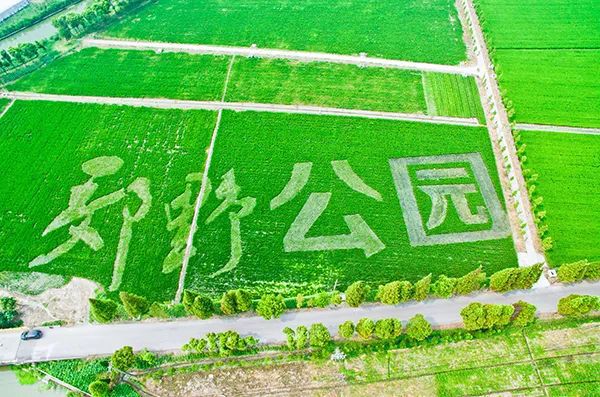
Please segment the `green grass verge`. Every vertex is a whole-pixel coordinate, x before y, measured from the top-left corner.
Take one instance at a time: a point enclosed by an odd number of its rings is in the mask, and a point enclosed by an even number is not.
[[[183,192],[186,186],[186,174],[202,171],[204,149],[208,144],[215,120],[213,112],[166,110],[42,102],[17,102],[0,121],[0,155],[3,167],[0,184],[0,270],[33,271],[89,278],[105,286],[110,285],[125,206],[134,214],[142,201],[130,191],[123,200],[95,212],[90,226],[97,230],[105,245],[96,251],[80,241],[70,251],[50,263],[29,269],[28,264],[39,255],[46,254],[70,238],[68,225],[42,236],[43,231],[55,217],[68,207],[72,187],[83,184],[90,177],[82,172],[82,163],[99,156],[119,156],[123,161],[123,167],[115,174],[97,178],[98,190],[92,195],[92,200],[127,187],[138,177],[149,178],[152,203],[146,216],[132,225],[132,236],[120,290],[138,293],[152,299],[171,299],[177,286],[178,272],[162,274],[162,262],[171,249],[171,240],[176,233],[167,231],[167,219],[164,206]],[[193,183],[192,194],[197,194],[199,183]],[[71,224],[79,225],[82,218]]]
[[[433,0],[426,2],[415,0],[401,1],[350,0],[343,2],[320,0],[299,3],[292,0],[278,0],[267,3],[244,0],[226,4],[218,0],[210,0],[194,3],[184,0],[166,0],[144,7],[140,12],[129,16],[106,30],[105,36],[159,41],[246,46],[255,44],[259,47],[353,54],[364,52],[371,56],[452,64],[456,64],[465,59],[466,51],[462,38],[462,31],[453,0]]]
[[[9,89],[15,91],[30,91],[57,94],[126,97],[174,98],[179,99],[220,100],[227,70],[229,57],[202,55],[193,55],[182,53],[167,53],[159,54],[149,51],[127,51],[108,49],[87,48],[78,52],[59,59],[10,85]]]
[[[598,77],[598,66],[600,62],[600,49],[589,50],[497,50],[495,60],[499,67],[499,82],[506,99],[513,102],[515,110],[516,122],[563,125],[586,127],[600,127],[600,81]]]
[[[482,264],[488,274],[517,263],[511,238],[476,242],[414,247],[410,245],[388,160],[394,158],[476,152],[481,154],[498,195],[500,191],[494,158],[486,129],[478,128],[338,117],[224,112],[209,173],[214,189],[218,186],[223,175],[233,168],[237,185],[241,188],[239,198],[251,197],[257,200],[254,212],[240,220],[242,251],[240,263],[235,270],[213,277],[209,276],[223,267],[230,258],[231,226],[228,211],[239,211],[239,205],[225,212],[209,224],[205,224],[209,216],[221,203],[212,192],[201,210],[199,227],[195,243],[199,254],[191,258],[186,283],[187,287],[216,295],[223,290],[240,287],[275,290],[291,295],[299,291],[307,293],[314,288],[331,288],[336,280],[341,287],[360,279],[378,283],[399,279],[415,280],[429,273],[459,276]],[[309,231],[307,236],[320,236],[348,234],[348,227],[342,216],[359,214],[387,248],[369,258],[359,249],[284,253],[283,239],[311,192],[332,192],[332,198],[326,210]],[[296,198],[274,210],[270,210],[270,201],[280,193],[289,180],[294,163],[313,162],[312,173],[305,187]],[[346,160],[365,183],[381,194],[381,203],[351,189],[333,173],[331,162],[335,160]],[[472,231],[489,228],[489,224],[464,228],[456,213],[450,209],[447,222],[439,228],[439,232]],[[416,198],[426,217],[431,209],[428,196],[418,190]],[[469,197],[473,206],[481,203],[479,194]]]
[[[428,73],[424,73],[423,78],[424,91],[428,110],[428,114],[433,115],[463,117],[475,117],[485,125],[485,119],[477,87],[474,78],[450,74]]]
[[[520,133],[526,146],[527,161],[524,167],[539,175],[536,190],[543,199],[543,208],[546,212],[546,222],[548,226],[548,231],[554,242],[554,248],[547,253],[548,260],[554,265],[576,261],[585,258],[594,261],[600,260],[600,202],[597,198],[600,194],[600,180],[598,176],[600,153],[600,136],[524,131]]]
[[[499,48],[505,48],[556,49],[560,48],[571,49],[579,48],[583,49],[600,48],[600,3],[595,0],[531,0],[525,1],[503,0],[476,0],[479,12],[483,17],[483,26],[486,33],[491,39],[494,47]]]
[[[232,71],[226,99],[231,102],[255,102],[289,104],[305,104],[330,107],[351,108],[396,112],[417,113],[425,113],[426,109],[421,86],[421,73],[382,68],[360,68],[356,66],[325,63],[307,63],[278,60],[237,58]]]

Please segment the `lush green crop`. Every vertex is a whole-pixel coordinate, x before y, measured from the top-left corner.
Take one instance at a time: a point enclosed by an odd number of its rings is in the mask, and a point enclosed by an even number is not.
[[[452,0],[431,0],[426,2],[419,0],[351,0],[343,1],[313,0],[309,1],[279,0],[260,2],[245,0],[224,3],[218,0],[195,2],[184,0],[166,0],[152,4],[108,29],[106,36],[160,41],[245,46],[255,44],[259,47],[353,54],[364,52],[371,56],[441,63],[457,64],[465,58],[466,52],[462,37],[462,29]]]
[[[0,156],[3,166],[0,184],[0,270],[36,271],[89,278],[105,286],[111,285],[118,251],[124,253],[119,241],[130,249],[125,254],[126,264],[119,289],[143,295],[151,299],[171,299],[176,288],[178,271],[162,274],[163,261],[170,251],[176,230],[168,231],[165,206],[186,190],[186,175],[203,170],[204,149],[208,144],[215,120],[214,113],[202,111],[184,111],[43,102],[23,102],[17,101],[6,115],[0,119]],[[44,264],[44,255],[72,240],[74,236],[80,236],[73,246],[55,259]],[[116,156],[122,160],[121,167],[115,157],[110,157],[113,169],[99,167],[97,162],[85,163],[102,156]],[[200,182],[194,181],[189,183],[192,197],[198,192]],[[53,222],[70,204],[73,211],[61,214],[68,222]],[[172,218],[178,216],[182,209],[170,208]],[[27,265],[37,261],[39,266],[32,268]],[[92,216],[89,225],[84,222],[88,216]],[[147,178],[148,185],[136,178]],[[105,175],[91,179],[90,174]],[[105,202],[95,200],[104,196]]]
[[[336,117],[225,112],[218,135],[210,172],[213,190],[201,211],[195,243],[198,253],[190,261],[186,286],[215,295],[226,289],[241,287],[275,290],[290,293],[322,287],[331,288],[336,281],[343,286],[357,280],[384,282],[400,279],[416,280],[431,272],[435,274],[462,275],[480,265],[489,273],[516,264],[512,241],[508,236],[494,240],[414,247],[409,242],[406,227],[388,160],[396,158],[479,152],[493,181],[496,192],[500,191],[488,135],[484,128],[463,127]],[[361,223],[343,216],[358,214],[385,247],[370,240],[365,249],[340,249],[305,251],[298,247],[302,242],[288,236],[291,226],[306,203],[324,199],[331,192],[328,206],[307,233],[307,238],[349,234],[348,222]],[[489,224],[464,226],[454,210],[449,210],[447,220],[435,232],[474,231],[489,228]],[[432,206],[427,195],[415,189],[419,208],[423,217],[429,216]],[[237,201],[230,197],[224,211],[219,211],[225,192],[237,192]],[[483,204],[478,194],[468,198],[472,206]],[[296,178],[290,189],[284,189],[295,167]],[[349,178],[348,164],[363,184]],[[294,199],[294,188],[302,187],[302,175],[307,176],[306,183]],[[307,244],[313,247],[332,243],[311,241]],[[231,258],[239,258],[239,263],[231,265]],[[232,175],[240,191],[231,184]],[[230,244],[239,237],[241,245]],[[238,220],[240,227],[238,232],[234,226]],[[228,191],[223,181],[230,182]],[[306,225],[306,219],[297,223]]]
[[[3,111],[10,102],[10,100],[5,98],[0,98],[0,114]]]
[[[108,96],[119,97],[139,97],[214,100],[220,100],[226,75],[229,58],[216,56],[192,55],[181,53],[167,53],[159,54],[149,51],[135,51],[105,50],[93,48],[87,48],[77,53],[58,59],[46,67],[27,76],[8,87],[12,91],[30,91],[57,94]]]
[[[424,73],[423,82],[425,95],[427,103],[428,114],[445,116],[466,117],[476,117],[483,123],[485,123],[483,112],[479,95],[475,81],[472,77],[466,77],[450,74],[428,73]]]
[[[427,113],[424,95],[423,81],[427,83],[426,91],[432,104],[430,114],[463,117],[474,117],[481,113],[477,91],[473,79],[459,76],[428,73],[426,79],[422,79],[421,72],[382,68],[361,68],[351,65],[312,62],[308,63],[289,61],[238,57],[233,64],[227,91],[226,102],[250,102],[309,105],[411,113]],[[89,48],[58,60],[9,86],[9,90],[75,95],[90,95],[120,97],[146,97],[203,100],[220,100],[227,68],[230,58],[174,53],[157,54],[145,51],[104,50]]]
[[[600,180],[597,176],[600,158],[600,136],[533,132],[521,132],[526,148],[527,159],[524,167],[538,175],[536,191],[543,199],[543,210],[547,212],[545,222],[549,227],[548,231],[554,242],[554,248],[546,254],[553,265],[571,262],[586,258],[592,261],[600,260],[600,190]]]
[[[598,77],[598,65],[600,65],[600,49],[596,50],[500,50],[496,51],[496,61],[499,65],[500,85],[507,99],[513,102],[515,110],[515,117],[518,122],[593,127],[600,127],[600,81]]]
[[[596,0],[529,0],[525,1],[505,0],[476,0],[486,34],[490,37],[494,47],[500,49],[583,49],[600,48],[600,3]]]
[[[496,50],[493,56],[500,79],[500,87],[506,94],[504,99],[514,104],[515,115],[517,122],[579,126],[600,127],[600,84],[597,77],[600,58],[600,2],[593,0],[536,0],[524,1],[502,0],[478,0],[478,10],[486,35],[488,46]]]
[[[306,104],[323,106],[414,113],[422,113],[426,112],[420,73],[384,68],[360,68],[356,66],[324,63],[306,63],[277,60],[237,58],[233,68],[226,99],[232,102],[254,102],[292,104]]]

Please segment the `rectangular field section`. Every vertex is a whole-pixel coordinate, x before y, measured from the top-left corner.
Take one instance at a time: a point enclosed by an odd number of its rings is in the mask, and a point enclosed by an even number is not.
[[[584,127],[600,127],[600,31],[600,2],[593,0],[536,0],[524,1],[502,0],[476,0],[478,12],[484,29],[489,47],[496,50],[492,55],[501,88],[505,95],[505,100],[514,105],[516,122],[524,123],[549,124]]]
[[[457,64],[466,58],[466,49],[462,39],[462,29],[453,0],[402,0],[352,0],[340,1],[316,0],[299,2],[292,0],[255,1],[245,0],[225,2],[218,0],[195,2],[184,0],[166,0],[151,4],[108,29],[104,36],[156,41],[227,45],[248,47],[255,43],[258,47],[349,54],[357,54],[364,52],[370,56],[438,63]]]
[[[225,101],[230,102],[250,102],[317,106],[472,118],[482,113],[474,78],[428,72],[425,80],[421,72],[377,67],[362,68],[354,65],[237,57],[233,60]],[[162,98],[207,101],[220,101],[228,66],[232,60],[228,57],[174,53],[157,54],[149,51],[127,51],[112,49],[86,48],[58,60],[8,86],[11,91],[28,91],[53,94],[97,96]],[[426,106],[425,94],[433,106]]]
[[[203,168],[205,153],[215,121],[215,113],[200,111],[183,111],[42,102],[17,102],[0,121],[0,155],[3,171],[0,176],[0,270],[34,271],[88,278],[115,292],[121,290],[141,294],[151,299],[170,300],[177,287],[178,269],[173,260],[181,246],[180,235],[187,236],[185,222],[191,211],[184,198],[172,201],[187,191],[193,201],[199,189],[199,173]]]
[[[209,174],[212,189],[207,191],[201,211],[194,246],[197,251],[190,260],[185,287],[216,295],[226,289],[239,287],[278,291],[289,295],[310,290],[344,286],[357,279],[376,283],[400,279],[415,280],[430,273],[459,276],[481,265],[489,272],[516,265],[516,259],[502,202],[495,164],[487,132],[484,128],[465,127],[351,118],[224,111]]]
[[[600,164],[600,136],[524,131],[520,133],[526,146],[527,161],[525,166],[538,176],[536,191],[543,199],[543,210],[547,212],[545,221],[548,226],[548,232],[554,243],[554,248],[546,254],[549,260],[554,266],[586,258],[592,261],[600,260],[600,186],[598,171]]]

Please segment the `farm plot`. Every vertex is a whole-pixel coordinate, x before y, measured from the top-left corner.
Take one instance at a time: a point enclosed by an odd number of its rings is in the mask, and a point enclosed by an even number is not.
[[[220,100],[229,61],[228,57],[174,53],[157,54],[150,51],[135,51],[107,50],[87,48],[55,61],[46,67],[26,76],[7,88],[16,91],[28,91],[57,94],[124,97],[141,97],[210,100]]]
[[[550,2],[542,0],[525,1],[497,0],[477,0],[478,10],[489,46],[496,50],[492,55],[499,77],[500,87],[505,93],[505,99],[514,105],[515,117],[518,122],[589,127],[600,127],[600,81],[598,77],[598,66],[600,62],[600,2],[593,0],[559,0]]]
[[[525,1],[503,0],[476,0],[478,11],[483,17],[483,26],[484,30],[491,40],[494,47],[498,49],[583,49],[600,48],[600,25],[597,21],[600,17],[600,3],[595,0],[531,0]]]
[[[555,265],[576,261],[585,258],[595,261],[600,259],[600,202],[598,198],[600,194],[600,180],[597,175],[600,164],[600,136],[578,135],[564,133],[545,133],[524,131],[520,133],[526,146],[527,159],[524,168],[530,168],[538,177],[536,190],[543,199],[543,210],[547,212],[545,221],[548,226],[548,231],[554,242],[554,248],[547,253],[548,260]]]
[[[181,253],[193,209],[193,200],[199,189],[199,174],[203,169],[204,149],[208,144],[215,120],[215,113],[200,111],[173,111],[105,106],[17,101],[0,122],[1,139],[0,156],[3,171],[0,180],[0,270],[31,271],[82,277],[97,281],[111,291],[123,290],[144,295],[151,299],[171,299],[177,286],[177,261]]]
[[[10,90],[57,94],[120,97],[144,97],[195,100],[220,100],[230,57],[168,53],[158,54],[147,51],[129,51],[88,48],[58,60],[8,86]],[[362,68],[352,65],[310,62],[306,63],[292,61],[238,57],[234,60],[228,86],[226,101],[308,105],[408,113],[427,113],[421,72],[382,68]],[[464,117],[476,117],[482,113],[473,78],[428,73],[426,81],[440,82],[427,89],[433,115]]]
[[[485,119],[476,83],[473,78],[450,74],[430,73],[423,73],[423,85],[427,107],[427,113],[431,115],[437,115],[461,117],[476,117],[485,125]]]
[[[105,36],[159,41],[244,46],[255,44],[259,47],[351,54],[366,53],[370,56],[449,64],[456,64],[466,59],[466,49],[462,39],[462,30],[453,0],[433,0],[425,2],[418,0],[397,1],[355,0],[336,2],[321,0],[300,3],[292,0],[279,0],[268,2],[260,2],[245,0],[224,3],[218,0],[191,2],[184,0],[168,0],[155,3],[126,18],[106,31]]]
[[[514,103],[515,117],[518,122],[542,124],[551,124],[584,127],[600,127],[600,59],[600,49],[596,50],[497,50],[496,55],[496,62],[500,65],[499,72],[500,85],[508,99]]]
[[[186,287],[215,295],[228,288],[245,287],[257,290],[274,290],[289,294],[312,289],[344,285],[360,279],[376,283],[398,279],[414,280],[428,274],[462,275],[481,264],[488,273],[517,264],[505,214],[498,195],[500,191],[487,131],[480,128],[317,116],[224,112],[209,175],[213,185],[200,212],[199,227],[194,244],[197,251],[190,261],[187,271]],[[453,191],[455,197],[449,205],[443,197]]]

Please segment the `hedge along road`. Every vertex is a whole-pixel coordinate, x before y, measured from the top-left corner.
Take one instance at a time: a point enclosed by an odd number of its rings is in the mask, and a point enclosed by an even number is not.
[[[147,50],[171,52],[182,52],[194,54],[231,55],[250,57],[286,59],[308,62],[324,62],[357,65],[363,67],[378,67],[433,72],[455,74],[466,76],[477,76],[477,69],[475,65],[446,65],[388,59],[363,56],[344,55],[327,53],[258,48],[192,44],[173,43],[144,41],[132,41],[113,39],[100,39],[86,38],[82,40],[83,47],[108,48],[130,50]]]
[[[268,320],[255,316],[217,317],[206,320],[183,320],[158,322],[154,321],[103,325],[90,325],[59,328],[43,328],[44,335],[41,339],[21,342],[19,338],[20,331],[0,332],[0,364],[20,363],[110,355],[117,349],[128,344],[136,350],[147,348],[153,351],[177,351],[193,337],[202,337],[209,332],[237,331],[244,336],[251,335],[257,338],[263,343],[282,343],[285,339],[282,330],[286,327],[294,328],[300,325],[308,326],[314,323],[323,323],[333,334],[337,334],[337,327],[345,321],[350,320],[356,323],[360,318],[367,317],[375,320],[383,318],[396,318],[405,322],[419,312],[436,327],[457,325],[461,323],[460,310],[471,302],[502,304],[511,304],[520,300],[524,300],[535,305],[540,313],[555,313],[559,299],[570,294],[593,295],[600,295],[600,282],[585,282],[577,284],[562,285],[519,291],[503,294],[489,292],[446,299],[437,299],[392,306],[376,305],[367,305],[356,308],[347,307],[293,311],[285,313],[278,319]]]

